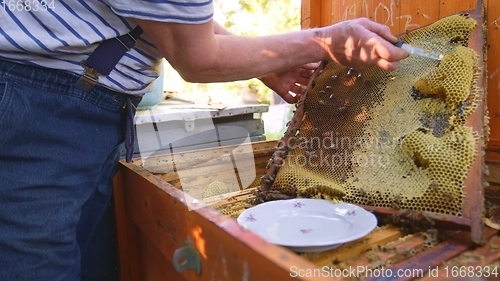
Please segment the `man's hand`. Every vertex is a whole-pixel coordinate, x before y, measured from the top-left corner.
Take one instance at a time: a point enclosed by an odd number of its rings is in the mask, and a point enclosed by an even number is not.
[[[398,39],[392,34],[387,26],[372,21],[365,18],[356,19],[341,22],[332,26],[326,27],[323,42],[325,45],[325,49],[329,54],[332,60],[343,65],[352,67],[356,69],[361,69],[375,65],[382,69],[391,71],[397,69],[400,60],[408,56],[407,52],[394,46]]]
[[[265,85],[274,91],[288,103],[296,103],[301,97],[303,91],[309,81],[311,75],[313,71],[319,65],[316,63],[311,63],[300,67],[293,68],[287,71],[278,73],[273,73],[259,78]]]

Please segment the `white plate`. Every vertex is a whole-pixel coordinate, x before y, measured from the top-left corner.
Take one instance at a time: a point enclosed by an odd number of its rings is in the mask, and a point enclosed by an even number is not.
[[[266,202],[245,210],[237,219],[238,223],[243,227],[254,232],[271,243],[287,247],[294,251],[301,252],[315,252],[328,250],[339,246],[344,243],[358,239],[370,233],[377,226],[377,219],[373,214],[356,205],[345,203],[336,204],[322,199],[292,199]]]

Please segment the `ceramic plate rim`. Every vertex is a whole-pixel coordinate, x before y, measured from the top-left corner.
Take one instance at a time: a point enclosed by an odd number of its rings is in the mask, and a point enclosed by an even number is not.
[[[331,246],[337,245],[356,240],[365,236],[371,232],[377,225],[377,219],[374,214],[356,205],[342,202],[340,203],[335,203],[324,199],[302,198],[296,198],[298,199],[278,200],[265,202],[252,207],[245,210],[237,217],[237,221],[240,226],[255,233],[265,240],[271,243],[282,246],[294,248],[309,248]],[[314,206],[318,207],[321,206],[338,210],[342,207],[351,209],[355,211],[357,215],[350,217],[349,222],[361,228],[356,233],[352,233],[346,237],[339,238],[326,241],[312,242],[306,244],[302,243],[296,243],[273,241],[275,240],[267,238],[265,234],[262,234],[252,228],[246,220],[249,214],[256,211],[261,212],[269,208],[276,207],[273,205],[293,204],[298,202],[314,202]],[[364,217],[362,226],[360,223],[361,221],[359,218]]]

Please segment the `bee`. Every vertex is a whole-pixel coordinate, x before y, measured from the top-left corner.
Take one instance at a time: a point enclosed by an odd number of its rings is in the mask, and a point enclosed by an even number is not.
[[[364,188],[360,187],[359,190],[359,194],[364,197],[368,194],[367,193]]]
[[[262,176],[260,180],[261,185],[262,184],[269,185],[272,183],[264,176]]]
[[[266,184],[270,185],[270,183],[271,185],[273,181],[274,183],[274,177],[270,175],[265,175],[261,177],[260,182]]]
[[[312,150],[310,151],[305,151],[305,153],[308,157],[312,157],[310,156],[315,155],[316,151]]]
[[[449,201],[454,201],[454,198],[452,194],[448,192],[444,192],[443,195],[444,198]]]
[[[288,127],[287,132],[284,134],[289,135],[296,135],[297,131],[298,130],[294,127]]]
[[[435,221],[427,215],[423,213],[421,215],[421,220],[422,220],[424,225],[429,226],[433,226],[435,225]]]
[[[433,192],[438,192],[439,190],[438,183],[436,181],[432,181],[430,184],[430,187]]]
[[[396,195],[394,198],[393,202],[392,203],[392,207],[395,209],[400,209],[401,197],[400,195]]]
[[[276,166],[280,167],[282,166],[284,161],[283,158],[279,157],[275,157],[273,162]]]
[[[311,182],[310,181],[309,178],[305,177],[307,178],[304,178],[304,184],[307,185]]]
[[[343,174],[341,178],[340,177],[340,182],[345,182],[347,178],[347,175]]]

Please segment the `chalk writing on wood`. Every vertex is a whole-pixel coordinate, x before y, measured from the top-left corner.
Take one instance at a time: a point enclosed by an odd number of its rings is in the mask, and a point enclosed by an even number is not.
[[[393,11],[394,4],[392,0],[391,3],[388,8],[385,4],[379,3],[374,10],[373,15],[374,13],[374,21],[390,26],[394,26],[394,9]],[[381,17],[378,16],[381,11]],[[385,21],[383,20],[385,15]]]
[[[419,24],[411,23],[412,21],[412,16],[410,15],[404,15],[402,16],[396,17],[396,19],[406,19],[405,25],[404,28],[404,32],[406,32],[410,29],[412,29],[420,27],[420,25]]]
[[[489,78],[492,79],[500,72],[500,68],[496,69],[492,74],[490,74]]]
[[[412,15],[408,14],[404,15],[400,15],[394,7],[397,7],[396,0],[391,0],[389,5],[387,5],[380,2],[377,4],[374,3],[371,8],[367,0],[364,0],[360,3],[361,7],[359,8],[357,3],[350,5],[345,5],[342,20],[346,20],[361,17],[367,17],[372,19],[375,21],[391,27],[395,27],[395,21],[404,21],[404,30],[405,32],[411,29],[420,27],[420,25],[416,23],[413,23],[413,19]]]
[[[498,18],[494,20],[493,19],[492,24],[496,30],[500,29],[500,18]]]
[[[493,74],[490,74],[488,78],[491,80],[493,80],[499,73],[500,75],[500,68],[497,68],[496,70],[491,73]],[[497,90],[500,90],[500,80],[497,84]]]

